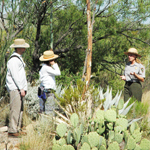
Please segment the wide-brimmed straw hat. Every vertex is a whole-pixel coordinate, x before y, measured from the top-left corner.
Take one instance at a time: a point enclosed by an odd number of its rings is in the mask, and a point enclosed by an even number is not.
[[[39,59],[41,61],[47,61],[55,59],[59,57],[58,55],[54,54],[55,53],[51,50],[46,50],[43,54]]]
[[[14,42],[10,47],[11,48],[29,48],[30,47],[28,43],[26,43],[24,39],[15,39]]]
[[[125,55],[132,54],[134,54],[138,56],[139,57],[141,57],[141,55],[139,55],[137,49],[133,48],[129,48],[127,52],[124,52]]]

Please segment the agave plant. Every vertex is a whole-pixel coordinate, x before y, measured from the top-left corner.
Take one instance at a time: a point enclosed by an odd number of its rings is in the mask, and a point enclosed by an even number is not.
[[[72,86],[70,87],[72,92],[70,92],[70,96],[69,95],[70,100],[69,101],[71,102],[64,105],[61,105],[61,101],[60,103],[59,100],[65,101],[64,99],[67,97],[64,95],[69,93],[69,91],[65,92],[66,89],[63,89],[62,96],[61,93],[59,98],[57,95],[57,99],[56,102],[59,106],[64,112],[65,114],[60,113],[57,111],[54,112],[57,114],[56,119],[56,123],[64,122],[65,123],[69,125],[70,123],[70,117],[72,113],[77,113],[81,121],[84,122],[89,118],[95,117],[96,114],[98,110],[104,109],[104,111],[106,111],[112,108],[115,108],[117,112],[117,115],[120,115],[125,116],[129,111],[134,104],[134,102],[128,106],[129,101],[130,103],[130,99],[126,102],[124,103],[123,99],[121,99],[121,94],[123,93],[118,91],[115,97],[113,99],[112,96],[112,90],[111,88],[110,90],[108,85],[107,89],[105,93],[103,93],[103,89],[100,87],[97,89],[96,89],[93,87],[87,91],[85,100],[84,98],[83,100],[82,97],[81,93],[78,93],[78,101],[72,96],[74,96],[74,92],[77,92],[78,88],[79,88],[78,85],[76,87]],[[128,120],[128,126],[134,122],[139,120],[142,118],[140,118],[136,119]],[[98,90],[98,94],[94,96],[92,95],[93,90],[97,90]],[[94,97],[95,99],[92,98]],[[73,91],[73,95],[72,93]]]

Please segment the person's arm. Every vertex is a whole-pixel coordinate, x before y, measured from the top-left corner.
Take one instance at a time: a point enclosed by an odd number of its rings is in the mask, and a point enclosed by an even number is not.
[[[134,72],[133,72],[129,74],[133,75],[139,80],[143,82],[144,82],[144,78]]]
[[[123,74],[122,76],[120,76],[122,80],[126,80],[126,78]]]
[[[59,70],[58,64],[53,61],[52,62],[51,64],[50,62],[51,66],[52,67],[48,67],[47,72],[52,75],[58,76],[61,75],[60,68]]]

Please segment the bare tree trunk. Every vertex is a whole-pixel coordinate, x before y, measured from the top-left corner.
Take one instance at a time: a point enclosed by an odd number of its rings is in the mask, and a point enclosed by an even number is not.
[[[87,18],[88,32],[88,41],[87,56],[87,66],[86,69],[87,67],[86,75],[86,79],[85,77],[86,81],[86,88],[88,88],[90,81],[91,73],[92,59],[92,25],[91,20],[90,5],[90,0],[87,0]]]
[[[87,17],[88,33],[88,47],[86,51],[86,56],[84,69],[86,69],[86,71],[87,72],[83,73],[83,75],[82,79],[86,81],[86,83],[82,96],[83,100],[85,97],[85,93],[89,86],[91,74],[92,58],[92,26],[91,19],[90,4],[90,0],[86,0],[87,4]]]

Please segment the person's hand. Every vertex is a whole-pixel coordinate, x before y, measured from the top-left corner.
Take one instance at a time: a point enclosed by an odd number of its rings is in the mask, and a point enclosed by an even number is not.
[[[23,97],[27,94],[26,93],[23,88],[22,90],[21,88],[20,92],[22,97]]]
[[[50,65],[54,65],[55,63],[53,59],[51,62],[50,60]]]
[[[129,74],[134,75],[135,75],[135,72],[132,72]]]
[[[124,76],[120,76],[122,80],[126,80],[126,77]]]

